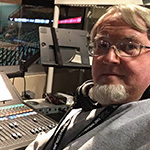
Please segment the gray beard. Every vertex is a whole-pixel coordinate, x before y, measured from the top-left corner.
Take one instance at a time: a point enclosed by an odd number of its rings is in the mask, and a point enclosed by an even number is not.
[[[108,85],[100,85],[96,84],[98,85],[94,85],[94,87],[90,90],[89,95],[92,99],[100,103],[100,104],[105,106],[106,105],[115,104],[119,104],[124,103],[128,96],[128,94],[125,89],[123,85],[112,85],[114,84]]]

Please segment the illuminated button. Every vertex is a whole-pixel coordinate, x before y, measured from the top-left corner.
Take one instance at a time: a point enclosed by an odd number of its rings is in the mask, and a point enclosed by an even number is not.
[[[8,118],[6,117],[2,117],[1,116],[0,121],[8,120]]]
[[[15,119],[16,117],[16,115],[13,115],[8,117],[11,119]]]

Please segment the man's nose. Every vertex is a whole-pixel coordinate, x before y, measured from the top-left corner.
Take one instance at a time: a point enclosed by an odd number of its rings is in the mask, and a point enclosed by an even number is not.
[[[109,49],[105,55],[104,53],[103,59],[103,63],[106,64],[120,64],[120,58],[117,54],[116,51],[116,47],[112,45]]]

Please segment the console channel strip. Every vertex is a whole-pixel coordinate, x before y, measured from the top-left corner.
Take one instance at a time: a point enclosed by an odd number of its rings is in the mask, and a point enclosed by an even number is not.
[[[47,132],[54,128],[57,124],[57,122],[52,119],[47,117],[43,115],[37,111],[32,107],[25,103],[24,102],[20,96],[18,92],[12,84],[10,80],[4,72],[0,72],[0,123],[0,150],[24,150],[26,146],[32,142],[36,137],[38,133],[43,132]]]
[[[0,108],[0,150],[18,149],[22,149],[27,146],[30,142],[34,140],[38,133],[43,132],[41,131],[47,132],[53,128],[58,124],[52,120],[47,118],[40,114],[35,111],[27,106],[23,104],[17,104],[15,105],[5,106]]]

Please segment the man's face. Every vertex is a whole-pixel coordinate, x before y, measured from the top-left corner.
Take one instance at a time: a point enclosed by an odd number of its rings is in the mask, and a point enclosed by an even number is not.
[[[112,46],[107,53],[99,56],[93,56],[92,74],[94,82],[94,84],[105,85],[123,85],[125,89],[129,96],[126,100],[126,102],[138,100],[142,95],[148,86],[150,82],[150,49],[148,49],[142,48],[141,54],[139,56],[135,57],[120,57],[115,53],[115,49]],[[147,33],[142,33],[132,28],[123,22],[115,20],[111,20],[104,23],[101,27],[100,32],[99,30],[100,36],[101,37],[97,40],[102,39],[106,40],[110,43],[115,45],[117,43],[124,40],[131,40],[141,44],[142,45],[146,46],[150,46],[150,41],[148,40]]]

